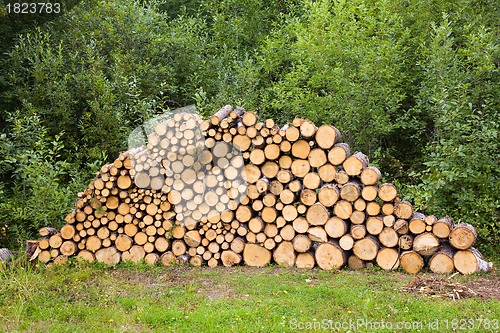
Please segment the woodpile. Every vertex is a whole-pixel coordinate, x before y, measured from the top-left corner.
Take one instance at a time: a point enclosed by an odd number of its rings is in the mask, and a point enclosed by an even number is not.
[[[470,224],[455,224],[450,217],[437,218],[414,211],[412,203],[400,199],[395,184],[381,182],[381,173],[377,167],[369,165],[369,158],[361,152],[351,152],[349,145],[341,141],[341,133],[332,125],[317,126],[309,120],[297,118],[291,124],[280,127],[271,119],[260,121],[254,113],[226,105],[206,121],[191,113],[180,113],[156,123],[147,135],[147,144],[123,153],[111,164],[103,166],[90,186],[79,194],[74,211],[66,217],[66,224],[59,230],[44,228],[40,230],[38,259],[46,263],[61,263],[71,256],[84,260],[115,264],[122,260],[143,261],[152,264],[190,263],[195,266],[231,266],[241,264],[261,267],[273,262],[288,267],[334,269],[347,265],[354,269],[371,267],[375,264],[388,271],[401,267],[409,273],[417,273],[427,265],[435,273],[450,273],[456,269],[465,274],[491,270],[491,266],[473,246],[476,239],[476,232]]]

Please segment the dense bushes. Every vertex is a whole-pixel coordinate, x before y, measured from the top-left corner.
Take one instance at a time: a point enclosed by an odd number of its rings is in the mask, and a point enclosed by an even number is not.
[[[216,1],[210,0],[155,2],[94,1],[85,0],[61,16],[36,28],[29,27],[17,38],[1,42],[10,47],[0,79],[3,87],[3,135],[0,141],[2,192],[0,218],[10,231],[31,230],[43,224],[57,225],[78,189],[92,177],[92,169],[104,160],[108,161],[125,148],[128,132],[144,120],[166,109],[196,103],[199,111],[206,114],[226,103],[239,104],[283,123],[297,116],[307,117],[318,123],[335,123],[354,148],[365,152],[385,172],[384,178],[406,184],[404,195],[426,212],[452,215],[455,219],[474,223],[491,245],[500,236],[499,123],[500,65],[498,10],[493,1],[410,1],[402,0],[308,1],[276,0]]]

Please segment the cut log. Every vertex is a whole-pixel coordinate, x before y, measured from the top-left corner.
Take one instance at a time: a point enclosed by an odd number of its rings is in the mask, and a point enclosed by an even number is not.
[[[116,264],[120,261],[121,257],[121,254],[117,250],[115,247],[106,247],[108,248],[103,248],[99,250],[95,253],[95,258],[98,262],[102,262],[109,265]]]
[[[306,235],[302,234],[299,234],[294,237],[292,242],[293,248],[296,252],[303,253],[308,252],[312,245],[312,242],[310,238]]]
[[[346,143],[337,143],[339,144],[335,144],[333,148],[331,148],[328,154],[328,159],[331,164],[336,165],[340,165],[345,161],[348,156],[350,156],[350,149],[348,144]]]
[[[381,184],[378,190],[378,195],[381,200],[387,202],[389,202],[395,199],[398,193],[396,187],[392,184],[390,183]]]
[[[350,176],[355,176],[360,175],[363,169],[367,167],[368,167],[369,162],[368,157],[364,154],[360,152],[357,152],[351,156],[344,161],[342,165],[343,165],[344,171]]]
[[[426,231],[426,227],[427,225],[425,222],[425,217],[423,214],[418,212],[414,212],[413,215],[410,220],[408,227],[409,227],[409,231],[414,234],[420,234]]]
[[[6,263],[13,258],[14,258],[14,255],[9,249],[5,248],[1,248],[0,251],[0,267],[2,267],[2,265]]]
[[[311,167],[318,168],[326,164],[328,160],[327,161],[327,156],[324,150],[319,148],[316,148],[311,150],[308,156],[308,160],[311,166]]]
[[[339,238],[346,234],[347,230],[347,223],[343,220],[337,217],[331,217],[326,223],[324,227],[324,229],[330,238]]]
[[[68,240],[64,242],[63,242],[60,248],[60,251],[62,255],[70,256],[74,255],[77,251],[77,245],[72,241]]]
[[[365,225],[358,225],[352,224],[350,229],[350,233],[353,239],[358,240],[359,240],[365,237],[366,235],[366,229]]]
[[[353,202],[358,199],[361,193],[361,186],[359,182],[355,181],[350,181],[348,182],[342,186],[340,193],[340,197],[343,199],[348,201]]]
[[[329,163],[327,163],[318,168],[318,174],[324,183],[330,183],[334,181],[337,172],[336,167]]]
[[[292,156],[293,156],[299,159],[307,159],[310,152],[310,146],[308,142],[304,140],[298,140],[292,144],[291,152]]]
[[[449,239],[450,245],[457,249],[461,250],[465,250],[473,246],[476,240],[477,236],[476,230],[472,225],[465,223],[460,223],[455,225],[450,234]]]
[[[391,227],[387,227],[382,230],[378,236],[380,242],[383,246],[388,247],[396,247],[398,244],[399,236],[397,232],[392,228]]]
[[[403,250],[411,250],[413,246],[413,241],[414,237],[411,235],[406,235],[408,234],[400,236],[400,237],[398,241],[398,246]]]
[[[408,219],[412,217],[413,215],[413,208],[412,204],[407,201],[400,201],[394,204],[394,215],[399,218],[402,219]]]
[[[371,236],[368,236],[355,242],[353,249],[353,253],[359,258],[366,261],[370,261],[376,258],[377,253],[379,248],[379,241]]]
[[[479,251],[472,247],[466,250],[461,250],[456,252],[453,258],[454,265],[459,272],[463,274],[469,274],[483,272],[488,272],[492,270],[493,266],[492,262],[486,262]]]
[[[314,256],[312,253],[308,252],[306,253],[299,253],[296,258],[295,265],[298,268],[305,268],[309,269],[314,267],[315,265],[315,261]]]
[[[273,258],[276,263],[285,267],[292,267],[295,263],[295,254],[294,247],[292,243],[288,241],[282,241],[274,251],[273,254]]]
[[[338,201],[340,194],[340,192],[337,186],[333,184],[325,184],[319,191],[317,196],[320,203],[326,207],[331,207]]]
[[[300,200],[304,205],[309,206],[313,205],[318,200],[318,196],[315,191],[308,189],[304,189],[306,190],[301,191],[300,196]],[[292,201],[286,202],[283,203],[288,204],[289,204],[293,202],[293,199]],[[281,200],[282,202],[284,201],[282,200]],[[281,199],[281,194],[280,197]]]
[[[151,265],[155,265],[159,260],[160,262],[160,258],[159,254],[155,253],[149,253],[145,255],[144,260],[147,264]]]
[[[84,261],[93,262],[95,259],[95,257],[93,253],[86,250],[81,250],[76,256],[77,261]]]
[[[322,125],[316,130],[315,140],[318,146],[323,149],[328,149],[332,148],[335,144],[341,140],[341,135],[339,130],[333,126],[329,125]]]
[[[339,246],[338,242],[334,241],[324,243],[320,244],[316,249],[315,254],[315,260],[318,265],[321,269],[327,270],[338,269],[346,263],[347,259],[347,253]]]
[[[381,173],[378,168],[372,166],[368,166],[361,172],[360,179],[362,184],[367,185],[374,185],[378,183],[378,182],[381,178]]]
[[[60,232],[57,229],[49,227],[44,227],[40,229],[39,228],[39,232],[40,236],[45,237],[49,237],[58,233]]]
[[[306,218],[309,223],[314,226],[323,225],[327,222],[329,218],[329,214],[327,210],[322,204],[318,203],[316,203],[308,208],[306,215]]]
[[[377,198],[378,192],[378,188],[375,186],[365,186],[362,190],[361,195],[364,200],[369,201],[367,202],[373,201]]]
[[[259,245],[255,244],[251,244],[247,243],[245,246],[243,253],[243,259],[246,265],[251,266],[258,267],[262,267],[266,266],[269,262],[271,258],[271,252],[267,249]]]
[[[379,235],[382,230],[383,230],[384,226],[382,216],[372,216],[367,219],[366,224],[366,231],[372,235]]]
[[[348,264],[349,268],[355,270],[359,270],[367,268],[367,263],[369,263],[365,261],[360,259],[354,255],[350,255],[352,256],[349,256],[347,264]]]
[[[432,226],[433,227],[432,232],[439,238],[448,238],[454,226],[453,220],[451,217],[445,216],[434,223]]]
[[[440,250],[431,257],[429,261],[429,267],[432,272],[440,274],[449,274],[453,272],[455,267],[454,265],[453,258],[456,252],[453,248],[448,245],[443,245]]]
[[[49,243],[50,247],[54,248],[58,248],[62,245],[63,241],[62,236],[61,238],[60,234],[53,234],[49,239]]]
[[[342,249],[346,251],[348,251],[352,249],[354,245],[354,240],[350,234],[344,234],[339,240],[339,244]]]
[[[127,250],[122,253],[122,260],[129,260],[133,262],[137,263],[144,258],[145,258],[146,253],[144,249],[144,247],[136,245],[133,246]]]
[[[387,247],[378,251],[378,253],[376,259],[377,265],[383,269],[387,271],[393,270],[398,268],[399,266],[399,254],[397,250],[393,248],[389,248]]]
[[[221,257],[222,264],[226,267],[231,267],[240,263],[242,259],[240,255],[236,253],[231,250],[226,250],[222,252]]]
[[[130,249],[133,243],[133,241],[129,236],[122,234],[120,234],[115,241],[115,243],[116,249],[122,252],[126,251]]]
[[[169,251],[170,252],[166,252],[162,255],[160,260],[162,264],[163,265],[168,267],[174,265],[176,262],[176,257],[173,253]]]
[[[75,228],[74,226],[70,224],[65,224],[61,229],[60,233],[62,238],[66,240],[69,240],[73,238],[76,232]]]
[[[222,120],[228,117],[233,110],[232,106],[230,105],[226,105],[223,107],[213,115],[210,118],[210,123],[215,126],[219,124]]]
[[[316,126],[315,125],[312,121],[305,119],[304,119],[300,125],[300,131],[301,135],[305,138],[311,138],[316,134],[317,130]]]
[[[416,236],[413,241],[413,250],[418,253],[422,256],[430,256],[439,251],[440,243],[437,237],[433,234],[429,232],[425,232]]]
[[[423,259],[417,252],[413,251],[406,251],[401,254],[400,260],[400,264],[403,269],[408,273],[411,274],[415,274],[419,272],[423,267],[424,265],[424,261]]]
[[[308,230],[310,225],[308,221],[303,217],[298,216],[294,221],[293,220],[292,226],[294,230],[298,233],[304,233]]]
[[[353,212],[352,205],[349,201],[341,200],[336,203],[334,207],[334,214],[338,217],[345,220],[349,219]]]

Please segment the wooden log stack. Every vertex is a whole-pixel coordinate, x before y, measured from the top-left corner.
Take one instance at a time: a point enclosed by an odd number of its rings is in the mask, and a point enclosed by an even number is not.
[[[317,126],[309,120],[297,118],[290,124],[280,127],[271,119],[260,122],[256,114],[226,105],[204,122],[197,114],[181,113],[158,123],[147,137],[147,145],[122,153],[112,164],[103,166],[90,186],[78,195],[74,211],[66,217],[66,224],[59,230],[42,228],[38,259],[45,263],[64,262],[70,255],[85,260],[115,264],[122,260],[143,261],[153,264],[189,263],[196,266],[231,266],[241,264],[261,267],[273,262],[288,267],[332,269],[347,265],[354,269],[377,266],[389,271],[401,267],[409,273],[417,273],[426,265],[435,273],[452,273],[455,269],[464,274],[491,270],[492,266],[473,247],[477,234],[471,224],[455,224],[450,217],[437,218],[414,211],[412,204],[399,198],[396,186],[391,183],[381,183],[381,172],[374,166],[370,166],[368,157],[360,152],[351,153],[349,145],[341,142],[340,131],[331,125]]]

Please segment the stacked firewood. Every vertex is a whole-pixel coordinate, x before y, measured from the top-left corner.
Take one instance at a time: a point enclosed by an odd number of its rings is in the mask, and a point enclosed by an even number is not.
[[[349,145],[341,142],[341,133],[331,125],[317,126],[309,120],[297,118],[290,124],[280,128],[271,118],[261,122],[253,112],[225,106],[205,122],[195,114],[182,113],[156,124],[151,133],[147,133],[147,145],[120,154],[113,164],[104,166],[86,190],[80,193],[73,212],[66,217],[67,224],[59,231],[45,227],[39,232],[45,238],[40,241],[38,259],[44,262],[62,262],[71,256],[90,261],[96,260],[111,264],[124,260],[145,261],[152,264],[159,261],[165,265],[188,262],[196,266],[230,266],[242,263],[251,266],[264,266],[273,261],[277,264],[302,268],[320,267],[327,270],[347,265],[355,269],[377,265],[386,271],[401,267],[409,273],[418,273],[426,264],[435,273],[450,273],[456,269],[464,274],[490,270],[491,264],[484,261],[480,253],[472,247],[476,239],[476,232],[471,225],[463,223],[455,224],[450,217],[438,218],[415,212],[411,203],[398,198],[397,188],[391,183],[381,183],[381,172],[369,163],[368,157],[360,152],[351,153]]]

